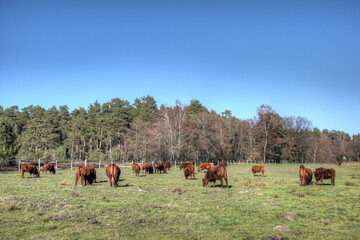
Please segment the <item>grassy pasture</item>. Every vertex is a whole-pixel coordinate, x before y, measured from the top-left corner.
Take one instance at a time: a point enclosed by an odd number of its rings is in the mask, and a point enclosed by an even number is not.
[[[41,178],[29,178],[28,172],[23,180],[18,172],[0,172],[0,239],[249,239],[360,239],[360,164],[344,164],[340,167],[333,165],[304,165],[312,169],[320,166],[336,168],[336,186],[325,185],[300,187],[298,175],[299,164],[283,165],[266,165],[266,177],[252,176],[250,165],[227,166],[230,188],[226,189],[218,187],[202,187],[202,178],[205,173],[196,173],[196,180],[185,180],[181,170],[173,168],[166,174],[143,175],[136,177],[129,168],[121,168],[120,187],[116,189],[110,188],[104,169],[97,169],[97,182],[91,186],[74,188],[75,170],[60,170],[57,175],[41,175]],[[329,184],[331,180],[324,180],[324,184]]]

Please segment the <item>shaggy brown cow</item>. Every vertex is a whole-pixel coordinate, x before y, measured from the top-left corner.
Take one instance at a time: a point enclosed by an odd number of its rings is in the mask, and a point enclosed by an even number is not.
[[[203,180],[203,186],[207,186],[209,181],[214,183],[213,184],[214,188],[216,180],[220,180],[221,182],[221,186],[224,187],[224,182],[226,182],[226,187],[228,187],[228,183],[227,174],[226,168],[223,166],[216,166],[211,168],[206,172],[205,177]]]
[[[134,166],[135,170],[134,168],[135,174],[137,176],[139,176],[140,170],[141,169],[139,165],[137,163],[135,167]]]
[[[96,182],[96,171],[94,167],[88,166],[79,166],[77,169],[76,175],[75,188],[77,185],[79,177],[81,178],[81,182],[82,186],[90,185],[94,182]]]
[[[227,162],[222,161],[222,162],[219,163],[219,166],[225,166],[226,167],[227,166]]]
[[[311,169],[307,168],[304,167],[304,165],[300,165],[299,174],[300,182],[300,186],[303,186],[312,184],[312,173]]]
[[[182,163],[179,167],[180,170],[183,169],[189,165],[195,165],[191,162],[186,162]]]
[[[214,167],[214,163],[201,163],[197,170],[199,172],[202,170],[207,170],[213,167]]]
[[[54,164],[50,163],[44,163],[43,170],[43,175],[45,171],[45,174],[47,174],[47,171],[51,171],[49,172],[55,174],[56,171],[55,168]]]
[[[142,165],[141,164],[143,174],[149,173],[149,170],[150,164],[146,162],[143,162]]]
[[[159,174],[163,173],[161,172],[166,173],[166,169],[164,165],[161,163],[156,163],[158,162],[154,163],[155,174],[156,173],[161,173]]]
[[[252,168],[252,172],[254,177],[256,172],[261,172],[263,177],[264,177],[265,167],[262,165],[254,165]]]
[[[106,173],[109,179],[110,185],[110,187],[118,187],[118,185],[117,183],[120,176],[121,172],[120,168],[114,164],[110,164],[106,169]]]
[[[24,178],[24,174],[25,172],[29,172],[30,174],[30,178],[31,176],[36,177],[40,177],[40,174],[36,166],[31,164],[22,164],[21,167],[21,177]]]
[[[135,173],[136,166],[138,166],[138,164],[133,162],[132,165],[132,172]]]
[[[185,179],[189,179],[190,178],[195,179],[195,177],[194,173],[195,169],[193,164],[188,164],[184,169],[184,173]]]
[[[334,169],[332,168],[324,168],[320,167],[320,168],[315,169],[314,174],[316,181],[316,183],[317,185],[319,180],[322,185],[323,183],[323,179],[331,179],[331,184],[334,185],[335,185],[335,177],[336,173]]]
[[[171,164],[168,160],[167,163],[166,161],[164,165],[166,170],[170,170],[171,166]]]

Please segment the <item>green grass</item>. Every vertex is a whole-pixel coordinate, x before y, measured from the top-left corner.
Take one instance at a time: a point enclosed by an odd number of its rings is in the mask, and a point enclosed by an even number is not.
[[[120,187],[115,189],[109,187],[104,168],[97,170],[97,182],[91,186],[74,188],[75,170],[59,170],[57,175],[41,175],[41,178],[20,178],[20,172],[0,172],[0,239],[249,239],[267,239],[275,235],[284,239],[359,239],[360,219],[360,164],[345,164],[340,167],[333,165],[323,166],[336,168],[336,186],[327,185],[299,187],[298,164],[266,165],[266,177],[252,176],[251,165],[227,166],[230,188],[226,189],[218,187],[202,187],[202,178],[205,173],[196,173],[196,180],[185,180],[182,171],[174,167],[166,174],[143,175],[136,177],[129,168],[121,168]],[[290,228],[288,232],[275,230],[276,225]],[[306,165],[312,169],[321,165]],[[324,180],[324,184],[329,184],[331,180]]]

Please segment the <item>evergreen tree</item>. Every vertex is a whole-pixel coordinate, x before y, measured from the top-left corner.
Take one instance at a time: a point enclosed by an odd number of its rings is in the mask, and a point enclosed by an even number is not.
[[[17,140],[17,136],[15,132],[14,124],[13,124],[1,117],[0,120],[0,165],[15,164],[16,162],[14,161],[17,153],[18,153],[20,146]]]

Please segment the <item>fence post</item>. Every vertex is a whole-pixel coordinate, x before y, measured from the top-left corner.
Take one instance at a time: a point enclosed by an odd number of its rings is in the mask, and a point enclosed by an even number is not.
[[[40,172],[40,158],[38,161],[38,169]]]
[[[58,170],[58,162],[59,161],[55,160],[55,166],[57,172]]]
[[[73,160],[71,160],[71,170],[73,170]]]
[[[85,159],[85,166],[87,166],[87,159]]]
[[[21,158],[18,163],[18,171],[22,170],[21,169]]]
[[[101,167],[101,159],[99,159],[99,170]]]

